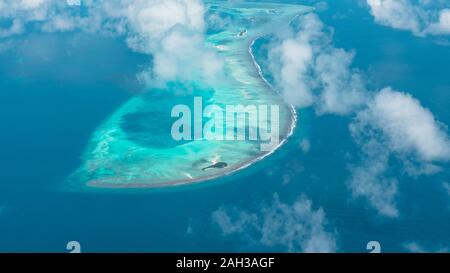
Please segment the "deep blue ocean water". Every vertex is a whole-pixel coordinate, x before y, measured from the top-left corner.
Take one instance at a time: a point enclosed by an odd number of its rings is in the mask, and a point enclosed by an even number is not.
[[[81,153],[94,129],[112,112],[132,95],[143,90],[133,79],[136,73],[149,62],[147,56],[131,52],[123,41],[69,33],[32,35],[11,53],[0,53],[0,214],[0,251],[66,252],[65,246],[68,241],[75,240],[81,243],[83,251],[167,252],[242,251],[287,251],[281,248],[272,248],[251,244],[242,235],[224,236],[211,217],[213,212],[223,205],[256,212],[262,204],[271,202],[274,193],[278,193],[282,202],[293,202],[301,194],[307,195],[313,202],[315,207],[322,207],[328,219],[327,229],[336,232],[338,251],[364,252],[368,241],[376,240],[382,242],[383,251],[406,251],[403,244],[415,241],[428,250],[438,249],[450,246],[450,197],[441,184],[450,180],[448,165],[437,175],[413,179],[398,173],[400,183],[398,202],[400,217],[392,219],[381,217],[363,200],[353,200],[345,184],[349,176],[348,163],[357,156],[357,151],[349,136],[347,118],[332,116],[317,117],[311,109],[301,110],[299,124],[290,141],[272,156],[237,174],[208,183],[178,188],[139,193],[63,193],[56,188],[79,164]],[[440,45],[432,38],[425,39],[374,24],[368,11],[351,1],[329,2],[329,10],[319,13],[322,20],[335,29],[335,45],[356,52],[354,65],[366,73],[372,88],[377,89],[388,85],[411,93],[443,123],[450,124],[450,79],[447,67],[450,62],[450,46]],[[299,151],[297,141],[306,137],[311,143],[311,150],[305,154]],[[285,185],[281,178],[287,173],[295,178]],[[34,46],[34,50],[28,50],[30,44]]]

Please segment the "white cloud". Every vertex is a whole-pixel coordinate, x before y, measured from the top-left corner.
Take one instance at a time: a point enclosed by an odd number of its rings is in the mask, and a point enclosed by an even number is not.
[[[332,31],[324,26],[315,13],[298,16],[298,31],[289,30],[283,33],[276,42],[270,45],[269,66],[274,75],[276,83],[287,101],[299,107],[314,106],[318,113],[329,113],[341,115],[358,114],[351,126],[352,134],[363,155],[361,166],[352,167],[352,177],[348,183],[354,197],[364,197],[384,215],[394,216],[398,214],[395,204],[398,180],[387,176],[389,160],[393,157],[402,162],[408,175],[420,175],[439,171],[436,163],[449,160],[450,153],[449,142],[444,126],[435,120],[431,112],[421,106],[419,102],[407,94],[386,89],[373,97],[367,92],[364,78],[360,72],[352,67],[354,53],[337,48],[332,43]],[[154,66],[140,74],[139,78],[149,83],[158,84],[174,80],[185,81],[200,76],[211,82],[221,69],[222,61],[215,53],[204,45],[205,24],[204,19],[205,8],[200,0],[138,0],[82,1],[83,6],[88,12],[80,13],[80,7],[68,5],[65,1],[51,0],[0,0],[0,17],[4,19],[6,27],[0,28],[0,38],[5,41],[0,44],[0,51],[13,47],[8,39],[21,35],[29,29],[49,32],[78,30],[106,34],[119,35],[125,37],[131,49],[154,55]],[[385,0],[367,0],[372,13],[378,22],[400,29],[410,30],[417,35],[449,33],[450,10],[431,5],[429,1],[419,1],[416,5],[408,0],[389,1]],[[424,9],[429,6],[432,11]]]
[[[387,26],[397,29],[410,31],[418,36],[435,35],[446,35],[450,34],[450,9],[446,8],[440,8],[441,4],[448,6],[448,2],[442,1],[435,1],[434,5],[428,1],[424,1],[398,0],[394,1],[390,0],[367,0],[367,3],[373,16],[378,23]]]
[[[331,44],[332,34],[327,31],[317,15],[311,13],[298,17],[298,30],[295,34],[292,30],[287,36],[281,37],[271,45],[269,55],[269,67],[274,75],[276,84],[287,102],[299,107],[315,106],[319,113],[332,113],[341,115],[350,113],[363,104],[365,88],[362,76],[355,70],[350,67],[355,54],[336,48]]]
[[[134,1],[123,1],[122,5],[124,9],[125,16],[134,32],[138,33],[142,36],[147,37],[151,39],[164,37],[167,32],[177,25],[180,25],[189,30],[202,33],[205,26],[203,21],[205,9],[201,1],[197,0],[154,0],[150,1],[146,0],[136,0]]]
[[[439,12],[439,19],[436,23],[432,23],[428,26],[427,31],[428,33],[436,35],[443,34],[450,34],[450,9],[444,9]]]
[[[216,55],[214,51],[205,47],[204,42],[205,21],[204,23],[205,8],[201,0],[154,0],[150,1],[144,0],[122,0],[120,5],[109,5],[105,9],[107,15],[117,18],[116,21],[125,20],[126,26],[129,30],[127,40],[130,47],[138,51],[152,54],[154,58],[153,70],[149,73],[142,74],[141,78],[151,84],[159,84],[168,81],[189,81],[194,78],[203,77],[206,82],[212,81],[219,73],[222,67],[222,60]]]
[[[28,27],[46,32],[83,31],[124,36],[130,48],[137,51],[153,55],[155,61],[153,68],[143,72],[140,76],[151,84],[161,84],[167,81],[188,81],[197,76],[204,77],[206,81],[212,81],[222,68],[222,62],[212,49],[207,48],[204,44],[204,37],[205,25],[204,18],[205,8],[201,0],[138,0],[82,1],[82,6],[70,5],[65,1],[53,0],[0,0],[0,16],[11,23],[8,29],[0,29],[0,37],[13,37],[25,33]]]
[[[450,250],[450,249],[444,247],[436,250],[432,250],[426,249],[422,246],[419,244],[415,242],[405,243],[404,248],[408,251],[414,253],[448,253]]]
[[[387,88],[378,93],[370,102],[366,109],[359,112],[354,120],[350,125],[350,130],[355,141],[361,148],[363,160],[360,166],[351,168],[352,176],[348,184],[354,197],[366,197],[373,206],[378,210],[380,214],[392,217],[399,216],[395,204],[398,180],[386,176],[390,160],[394,158],[402,163],[406,172],[410,175],[421,175],[433,173],[439,170],[437,163],[450,160],[450,141],[446,133],[446,128],[434,118],[433,114],[410,95]]]
[[[0,29],[0,37],[7,37],[19,34],[23,32],[24,30],[24,28],[22,22],[19,20],[12,20],[10,25],[9,28],[4,29]]]
[[[258,220],[258,216],[256,214],[252,214],[244,211],[240,211],[235,208],[228,210],[222,207],[215,211],[214,211],[212,216],[213,220],[220,228],[224,235],[230,235],[236,233],[243,233],[246,229],[250,227],[250,225],[254,225]]]
[[[300,141],[299,146],[301,150],[304,154],[306,154],[310,151],[311,145],[310,141],[308,141],[310,140],[305,138]]]
[[[365,78],[360,72],[352,67],[354,53],[333,47],[331,30],[327,29],[315,14],[308,14],[299,17],[297,23],[298,31],[290,30],[282,35],[269,46],[269,65],[276,84],[287,101],[299,107],[313,106],[321,114],[333,114],[355,116],[350,126],[352,137],[360,151],[361,159],[360,166],[350,166],[351,176],[347,184],[354,198],[364,197],[381,215],[395,217],[399,215],[396,205],[396,199],[399,181],[388,174],[393,172],[388,168],[393,161],[400,162],[406,175],[413,176],[432,174],[440,171],[439,163],[450,161],[450,141],[447,135],[447,128],[435,119],[432,113],[421,105],[419,101],[408,94],[386,88],[377,93],[367,91]],[[388,23],[390,19],[395,18],[395,27],[408,29],[419,34],[422,30],[418,14],[422,13],[407,0],[391,1],[369,1],[374,7],[373,11],[381,21]],[[424,2],[420,2],[424,5],[431,5]]]
[[[326,231],[325,227],[327,223],[324,211],[320,208],[315,210],[311,201],[303,196],[291,205],[284,203],[280,201],[276,194],[270,206],[262,208],[258,213],[250,213],[245,211],[241,211],[235,208],[230,210],[221,208],[213,213],[213,220],[220,228],[225,235],[242,234],[256,238],[257,243],[269,247],[282,247],[291,252],[336,252],[336,240],[334,234]]]
[[[444,182],[443,185],[444,188],[450,197],[450,183],[446,182]]]
[[[381,143],[373,139],[368,141],[362,141],[363,159],[360,165],[351,168],[352,176],[347,185],[351,191],[354,198],[358,198],[362,197],[367,199],[370,204],[382,215],[390,217],[397,217],[399,213],[396,207],[396,203],[395,199],[397,194],[398,182],[395,178],[386,177],[386,173],[388,169],[390,153]]]
[[[435,119],[432,113],[421,105],[420,102],[409,94],[393,90],[390,88],[385,88],[377,94],[366,110],[358,114],[354,127],[362,127],[366,129],[370,126],[381,133],[383,137],[383,141],[387,144],[390,150],[399,154],[413,154],[418,157],[421,161],[429,162],[436,161],[446,161],[450,159],[450,141],[446,133],[446,127]]]
[[[26,9],[31,9],[36,8],[42,5],[45,1],[45,0],[20,0],[16,2],[22,3],[20,4]]]

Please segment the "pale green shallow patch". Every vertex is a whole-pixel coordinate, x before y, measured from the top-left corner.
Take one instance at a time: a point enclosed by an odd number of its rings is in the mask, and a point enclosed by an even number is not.
[[[158,123],[160,114],[162,119],[170,114],[172,106],[179,103],[189,102],[192,98],[184,96],[167,98],[162,95],[154,95],[150,89],[147,94],[133,97],[110,116],[93,134],[84,154],[81,166],[65,181],[64,188],[70,190],[87,190],[91,188],[146,188],[170,186],[204,181],[234,172],[248,166],[274,151],[262,152],[259,141],[208,141],[204,140],[179,143],[173,143],[170,138],[170,126],[165,122],[156,125],[149,122]],[[310,10],[310,8],[294,5],[247,3],[232,6],[221,3],[209,2],[210,10],[225,13],[233,17],[234,24],[225,30],[207,36],[207,44],[215,49],[224,59],[224,71],[227,78],[211,90],[195,90],[194,94],[204,96],[208,104],[231,105],[280,105],[280,130],[282,143],[289,135],[295,123],[295,112],[291,106],[287,105],[277,93],[272,90],[261,77],[249,49],[255,39],[287,26],[290,20],[298,14]],[[227,162],[228,168],[202,170],[205,166],[218,161]],[[130,115],[145,119],[141,124],[130,126]],[[139,127],[138,138],[130,132],[129,127]],[[174,87],[165,92],[171,92],[181,87]],[[154,130],[159,131],[160,135],[156,134]],[[158,94],[161,90],[154,90]]]

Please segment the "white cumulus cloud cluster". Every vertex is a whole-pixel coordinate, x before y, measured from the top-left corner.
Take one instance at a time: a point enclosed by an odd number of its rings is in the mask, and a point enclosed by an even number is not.
[[[81,18],[75,14],[73,9],[69,9],[67,3],[64,1],[46,0],[0,0],[0,18],[8,23],[5,27],[0,28],[0,37],[8,37],[22,34],[27,31],[27,26],[34,27],[38,27],[44,31],[67,31],[75,29],[78,26],[82,25]]]
[[[0,18],[9,22],[9,26],[0,29],[0,37],[6,38],[24,34],[27,30],[34,31],[56,32],[61,31],[83,31],[120,36],[124,36],[130,48],[134,50],[152,55],[154,60],[152,69],[141,74],[140,78],[154,84],[177,80],[187,81],[197,76],[210,80],[221,70],[222,62],[213,50],[207,48],[204,43],[205,24],[204,20],[205,8],[201,0],[84,0],[78,5],[69,4],[65,1],[55,0],[0,0]]]
[[[423,246],[416,242],[409,242],[404,245],[404,248],[408,251],[412,253],[448,253],[450,250],[448,247],[438,248],[440,249],[434,249],[432,250],[424,248]]]
[[[435,35],[446,35],[450,34],[450,3],[447,1],[439,1],[419,0],[415,1],[409,0],[367,0],[367,3],[373,16],[378,23],[387,26],[397,29],[410,31],[418,36]]]
[[[315,210],[311,201],[304,196],[301,197],[291,205],[280,201],[277,194],[271,204],[267,207],[262,208],[259,212],[255,213],[240,210],[235,208],[231,209],[220,208],[213,213],[213,220],[219,227],[225,235],[240,234],[244,234],[248,236],[254,236],[252,239],[257,243],[269,247],[281,247],[290,252],[310,252],[314,253],[323,252],[335,252],[337,248],[336,243],[335,234],[326,230],[327,221],[324,211],[320,208]]]
[[[353,53],[334,47],[332,43],[332,34],[327,32],[325,27],[316,14],[310,13],[298,18],[299,30],[291,33],[272,44],[269,54],[270,69],[275,76],[275,80],[286,101],[299,107],[315,106],[318,112],[323,113],[348,114],[364,103],[364,97],[365,87],[362,75],[350,67],[354,56]]]
[[[450,143],[446,126],[437,121],[432,113],[409,94],[388,87],[378,92],[369,92],[363,74],[352,67],[353,53],[333,47],[332,36],[315,13],[299,16],[299,26],[297,31],[293,31],[281,37],[269,46],[269,61],[276,87],[281,90],[284,97],[287,101],[299,107],[314,106],[319,114],[325,113],[343,115],[351,117],[350,130],[352,138],[360,150],[361,159],[359,166],[350,166],[351,175],[347,184],[353,196],[365,198],[382,215],[394,217],[399,215],[396,205],[396,198],[399,182],[395,177],[389,177],[391,163],[398,162],[403,166],[402,172],[410,176],[428,175],[440,171],[439,165],[450,160]],[[408,10],[403,10],[400,6],[408,1],[388,1],[394,10],[398,9],[405,13],[394,12],[399,18],[395,22],[406,26]]]

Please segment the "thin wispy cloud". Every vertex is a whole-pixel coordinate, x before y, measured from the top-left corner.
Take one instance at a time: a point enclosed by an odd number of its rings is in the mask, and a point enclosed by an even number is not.
[[[445,190],[448,194],[450,197],[450,183],[446,182],[445,183],[444,181],[443,186]]]
[[[436,120],[430,110],[423,107],[419,101],[407,93],[396,91],[389,87],[380,91],[368,105],[366,110],[359,112],[352,126],[352,131],[356,134],[360,131],[365,131],[373,129],[380,132],[371,132],[372,135],[380,134],[389,150],[398,154],[412,155],[423,162],[442,161],[446,161],[450,159],[450,141],[446,133],[446,129],[444,125]]]
[[[343,115],[350,113],[360,106],[364,104],[365,84],[362,76],[357,70],[350,67],[355,54],[333,46],[332,40],[332,31],[324,26],[316,14],[310,13],[299,17],[295,24],[299,26],[297,30],[292,29],[276,39],[270,47],[269,56],[269,68],[274,75],[276,83],[279,87],[286,101],[298,107],[314,106],[319,113],[330,113]]]
[[[424,248],[423,246],[416,242],[410,242],[405,244],[404,243],[404,248],[408,251],[412,253],[446,253],[450,252],[450,249],[446,247],[444,247],[437,249],[432,250]]]
[[[352,139],[359,149],[359,164],[350,166],[350,175],[347,185],[353,197],[366,199],[370,205],[376,209],[380,215],[395,217],[399,215],[396,200],[400,181],[394,176],[390,167],[393,162],[401,162],[402,172],[411,177],[434,174],[441,170],[440,165],[450,160],[450,142],[447,132],[447,127],[436,119],[430,110],[426,109],[419,101],[406,92],[401,92],[388,87],[378,91],[369,91],[363,73],[352,66],[354,52],[335,48],[332,41],[332,30],[326,27],[314,13],[298,17],[298,29],[283,33],[271,44],[268,57],[275,84],[287,101],[299,107],[314,107],[319,114],[332,114],[345,115],[350,118],[350,131]],[[394,7],[407,1],[399,1]]]
[[[283,203],[275,193],[273,200],[268,206],[263,206],[258,212],[251,212],[234,208],[228,208],[222,207],[212,213],[213,222],[220,228],[224,236],[247,236],[249,240],[256,244],[271,248],[282,248],[286,251],[291,252],[334,252],[337,250],[336,241],[336,234],[328,230],[326,216],[322,208],[315,209],[311,201],[307,197],[302,196],[292,204]]]

